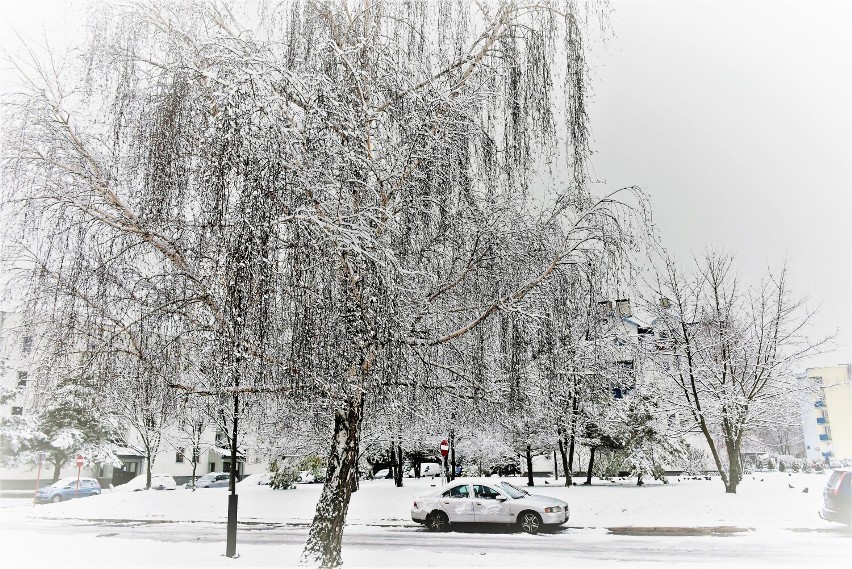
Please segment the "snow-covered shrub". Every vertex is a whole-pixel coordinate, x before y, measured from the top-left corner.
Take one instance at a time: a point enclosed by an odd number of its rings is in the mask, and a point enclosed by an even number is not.
[[[310,455],[302,459],[297,468],[297,474],[302,471],[308,471],[316,480],[323,480],[326,472],[326,460],[317,455]]]
[[[783,460],[779,459],[778,467],[778,471],[781,472],[785,472],[787,468]]]
[[[606,451],[598,451],[593,469],[593,475],[603,479],[607,479],[618,476],[619,471],[623,470],[625,466],[624,464],[627,454],[623,451],[615,451],[610,450]]]
[[[777,468],[777,464],[775,460],[771,457],[770,456],[767,460],[766,469],[769,470],[774,470]]]
[[[686,444],[681,465],[685,475],[695,476],[703,474],[706,468],[707,452],[702,449]]]
[[[297,466],[288,463],[287,459],[275,459],[270,462],[269,469],[271,476],[269,486],[274,489],[289,489],[293,488],[300,472]]]

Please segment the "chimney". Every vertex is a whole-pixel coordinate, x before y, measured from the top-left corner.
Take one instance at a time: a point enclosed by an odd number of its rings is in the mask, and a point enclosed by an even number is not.
[[[632,315],[630,306],[629,299],[616,299],[616,305],[618,314],[622,317],[628,317]]]

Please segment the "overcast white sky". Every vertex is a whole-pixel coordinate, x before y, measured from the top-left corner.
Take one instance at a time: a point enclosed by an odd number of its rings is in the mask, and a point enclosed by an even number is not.
[[[757,280],[768,263],[776,267],[785,257],[791,265],[792,288],[821,306],[813,333],[824,336],[839,328],[838,349],[808,362],[812,366],[852,362],[852,229],[852,31],[852,1],[696,0],[615,0],[611,28],[615,35],[604,45],[596,45],[590,63],[595,78],[590,109],[594,154],[593,165],[600,191],[639,184],[651,197],[655,220],[666,247],[683,260],[709,246],[719,246],[738,253],[738,268],[748,279]],[[66,41],[63,30],[73,36],[84,2],[0,2],[0,45],[10,46],[10,24],[36,38],[41,20],[58,46]]]
[[[809,366],[849,363],[852,314],[852,117],[852,2],[739,0],[634,0],[615,2],[612,26],[615,37],[595,49],[593,102],[590,107],[595,177],[611,188],[637,184],[650,194],[654,216],[665,246],[684,261],[707,246],[718,246],[737,253],[739,268],[743,276],[756,281],[768,263],[777,267],[786,257],[791,267],[791,289],[821,305],[813,334],[830,334],[839,327],[838,349],[807,362]]]

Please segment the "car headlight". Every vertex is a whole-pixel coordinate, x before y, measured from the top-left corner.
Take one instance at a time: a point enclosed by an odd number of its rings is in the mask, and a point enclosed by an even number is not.
[[[548,507],[543,510],[547,513],[557,513],[562,511],[564,509],[560,506],[557,506],[553,507]]]

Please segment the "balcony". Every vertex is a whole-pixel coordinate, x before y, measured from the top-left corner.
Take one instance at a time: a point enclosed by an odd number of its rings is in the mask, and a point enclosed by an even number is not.
[[[822,425],[826,424],[828,423],[828,419],[824,417],[818,417],[816,420],[817,424]]]
[[[831,439],[830,435],[826,434],[820,434],[819,436],[819,440],[822,441],[830,441]]]

